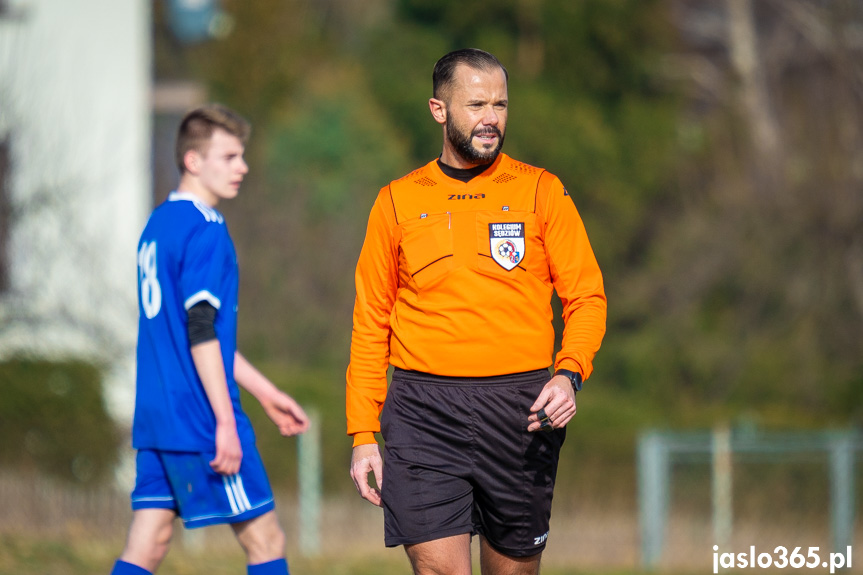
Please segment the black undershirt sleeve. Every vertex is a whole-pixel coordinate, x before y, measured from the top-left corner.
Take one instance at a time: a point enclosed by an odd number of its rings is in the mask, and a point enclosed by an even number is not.
[[[206,301],[201,301],[191,307],[188,311],[188,331],[190,346],[194,346],[198,344],[217,339],[214,324],[217,311],[216,308]]]

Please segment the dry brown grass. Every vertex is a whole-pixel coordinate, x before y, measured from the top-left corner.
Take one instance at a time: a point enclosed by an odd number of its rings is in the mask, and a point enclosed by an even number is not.
[[[86,573],[107,573],[116,555],[120,552],[131,515],[127,492],[107,487],[96,490],[80,490],[42,478],[0,473],[0,574],[32,575],[82,575]],[[387,549],[383,546],[382,511],[353,496],[327,499],[322,508],[320,553],[314,557],[303,557],[298,547],[299,531],[304,525],[297,515],[294,493],[277,496],[277,508],[289,542],[289,556],[293,573],[349,573],[368,574],[409,573],[408,564],[401,549]],[[568,501],[556,501],[549,543],[544,556],[544,573],[630,573],[638,570],[640,549],[637,515],[630,497],[602,502],[586,496]],[[160,574],[243,573],[243,556],[228,527],[222,526],[187,532],[179,527],[172,549]],[[829,529],[824,521],[795,521],[792,515],[776,513],[767,516],[738,518],[730,543],[720,551],[743,552],[753,545],[760,551],[771,552],[777,546],[819,546],[825,556],[829,546]],[[677,510],[670,518],[661,572],[712,573],[713,546],[710,517],[698,511]],[[854,549],[863,550],[863,530],[858,527]],[[856,565],[863,566],[863,555]]]

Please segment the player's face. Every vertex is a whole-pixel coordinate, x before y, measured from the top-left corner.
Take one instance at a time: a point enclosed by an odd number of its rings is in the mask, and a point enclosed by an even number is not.
[[[457,67],[454,76],[454,83],[446,109],[444,160],[460,159],[460,164],[453,167],[469,167],[492,163],[497,157],[503,145],[506,128],[508,105],[507,84],[503,70],[499,69],[488,71],[477,70],[462,64]],[[454,154],[458,158],[447,158],[447,152]]]
[[[244,147],[240,139],[221,129],[216,129],[213,133],[209,146],[200,159],[198,176],[204,192],[211,196],[213,205],[222,199],[231,199],[236,197],[245,174],[248,172],[248,167],[243,157]]]

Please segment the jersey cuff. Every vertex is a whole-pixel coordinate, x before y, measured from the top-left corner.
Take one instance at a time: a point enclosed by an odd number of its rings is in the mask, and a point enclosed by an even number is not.
[[[356,447],[360,445],[377,443],[377,440],[375,439],[374,432],[358,432],[353,435],[353,447]]]
[[[583,377],[584,375],[583,371],[576,361],[571,359],[566,358],[558,361],[554,366],[554,371],[557,371],[559,369],[566,369],[575,372],[580,373]]]
[[[208,301],[217,311],[221,306],[221,301],[207,290],[202,290],[191,296],[184,302],[184,307],[187,311],[196,304],[202,301]]]

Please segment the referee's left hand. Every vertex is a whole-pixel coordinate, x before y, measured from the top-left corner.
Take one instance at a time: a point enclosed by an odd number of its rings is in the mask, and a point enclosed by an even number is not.
[[[537,399],[530,409],[532,413],[528,418],[529,424],[526,430],[533,432],[542,428],[538,412],[543,409],[553,429],[563,428],[572,418],[576,412],[575,392],[569,379],[563,375],[558,375],[552,377],[544,387]]]

